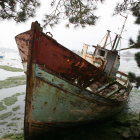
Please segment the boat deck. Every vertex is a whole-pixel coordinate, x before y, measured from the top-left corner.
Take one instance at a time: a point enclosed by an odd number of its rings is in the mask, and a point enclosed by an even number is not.
[[[118,71],[118,75],[120,76],[117,76],[116,80],[114,80],[103,85],[99,82],[96,82],[91,85],[88,87],[86,88],[91,91],[95,94],[100,95],[106,98],[108,98],[114,100],[122,101],[127,99],[128,97],[129,92],[126,91],[130,91],[132,87],[130,84],[126,74],[123,73]]]

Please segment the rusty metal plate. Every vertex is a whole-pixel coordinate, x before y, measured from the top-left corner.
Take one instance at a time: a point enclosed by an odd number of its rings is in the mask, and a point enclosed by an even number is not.
[[[27,62],[28,53],[29,49],[29,44],[31,40],[30,31],[28,31],[23,33],[22,33],[16,36],[15,39],[19,50],[22,61],[23,62]]]
[[[58,43],[52,38],[37,30],[34,34],[34,42],[33,46],[34,46],[32,51],[34,52],[33,55],[33,63],[40,65],[43,68],[41,69],[47,70],[54,73],[54,74],[73,82],[76,84],[77,84],[84,87],[97,80],[101,80],[103,76],[103,72],[98,68],[88,62],[76,54],[64,47]]]

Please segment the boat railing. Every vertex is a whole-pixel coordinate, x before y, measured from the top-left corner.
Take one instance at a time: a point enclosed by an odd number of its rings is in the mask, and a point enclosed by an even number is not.
[[[128,75],[120,71],[117,71],[116,76],[117,81],[124,86],[127,86],[129,82]]]

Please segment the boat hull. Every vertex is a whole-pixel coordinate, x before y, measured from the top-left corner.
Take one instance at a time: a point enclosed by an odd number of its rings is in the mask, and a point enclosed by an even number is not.
[[[98,83],[103,84],[107,78],[105,74],[101,69],[96,67],[55,41],[54,39],[41,32],[39,27],[37,23],[33,23],[31,30],[17,36],[16,35],[16,39],[21,56],[23,62],[27,64],[27,80],[25,112],[25,123],[24,127],[25,135],[25,140],[31,140],[34,135],[38,135],[40,133],[44,133],[47,131],[62,127],[66,127],[74,125],[81,124],[89,122],[103,119],[112,115],[120,111],[123,107],[127,99],[120,101],[112,100],[103,96],[94,93],[86,89],[90,84],[98,82]]]
[[[103,98],[95,95],[93,95],[88,91],[84,89],[79,88],[79,87],[67,82],[66,81],[43,70],[38,66],[38,65],[34,64],[32,66],[34,78],[33,90],[30,96],[27,95],[26,106],[27,111],[25,124],[26,132],[29,132],[26,134],[27,138],[28,139],[32,139],[28,137],[41,133],[55,129],[61,127],[65,127],[87,123],[93,121],[100,120],[113,115],[114,114],[120,111],[124,105],[124,103],[115,103],[110,101],[110,102]]]

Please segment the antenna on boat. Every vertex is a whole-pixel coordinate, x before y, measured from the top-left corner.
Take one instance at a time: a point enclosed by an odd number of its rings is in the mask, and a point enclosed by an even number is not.
[[[120,15],[125,18],[124,23],[122,27],[121,31],[119,35],[116,35],[117,38],[115,38],[116,41],[115,40],[116,45],[114,44],[113,48],[115,49],[113,50],[116,50],[120,41],[121,37],[122,34],[126,23],[127,17],[128,19],[128,14],[125,16],[124,17],[121,13]],[[117,40],[117,39],[118,39],[119,40]],[[116,42],[117,41],[117,44]]]

